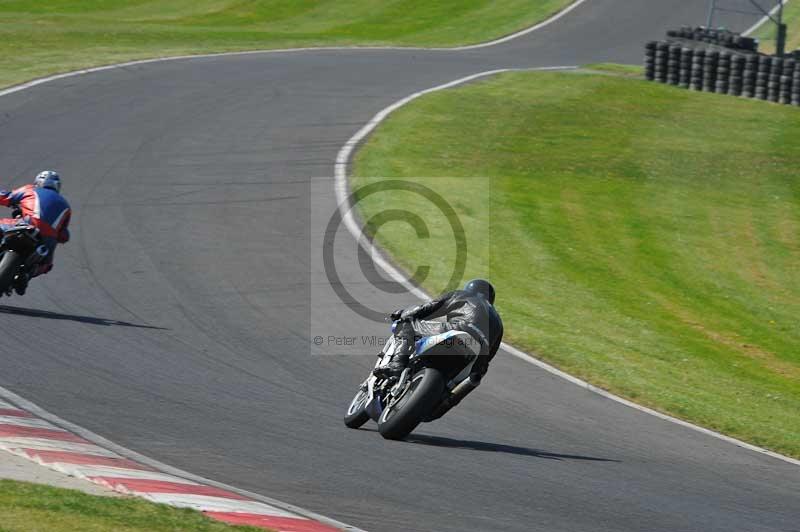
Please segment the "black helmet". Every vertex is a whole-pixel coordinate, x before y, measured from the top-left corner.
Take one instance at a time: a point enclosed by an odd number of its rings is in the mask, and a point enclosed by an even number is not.
[[[469,293],[483,296],[490,304],[493,304],[495,299],[495,290],[491,283],[483,279],[473,279],[465,284],[464,291]]]

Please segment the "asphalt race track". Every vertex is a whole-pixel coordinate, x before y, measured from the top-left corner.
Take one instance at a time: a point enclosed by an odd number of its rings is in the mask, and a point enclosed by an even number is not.
[[[33,283],[26,298],[0,299],[4,336],[0,384],[58,415],[145,455],[203,476],[295,504],[370,531],[800,531],[800,468],[632,410],[586,391],[500,352],[484,385],[457,410],[439,422],[421,427],[408,442],[385,442],[373,429],[353,431],[342,426],[343,410],[374,361],[368,356],[327,356],[311,342],[318,331],[385,335],[385,326],[364,319],[347,309],[327,284],[316,245],[335,206],[332,175],[337,152],[377,111],[414,92],[488,69],[582,64],[597,61],[641,62],[642,43],[684,23],[702,24],[707,3],[700,0],[590,0],[552,25],[502,45],[463,51],[378,50],[306,51],[199,58],[140,65],[58,80],[0,98],[0,167],[4,176],[30,176],[45,166],[60,169],[75,212],[72,243],[59,248],[54,273]],[[353,239],[341,230],[335,252],[338,272],[354,299],[384,311],[414,300],[409,296],[389,296],[361,278]],[[729,22],[741,28],[752,24],[752,17]]]

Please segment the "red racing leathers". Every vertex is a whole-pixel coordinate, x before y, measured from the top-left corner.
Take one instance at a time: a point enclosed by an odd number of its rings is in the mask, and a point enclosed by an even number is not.
[[[57,243],[66,243],[70,237],[68,227],[71,215],[71,209],[66,199],[54,190],[46,188],[38,188],[31,184],[10,191],[0,191],[0,205],[8,207],[17,207],[21,213],[21,218],[0,218],[0,231],[5,231],[8,227],[23,223],[34,225],[39,231],[50,251],[48,262],[41,267],[34,275],[45,273],[52,269],[53,253]]]

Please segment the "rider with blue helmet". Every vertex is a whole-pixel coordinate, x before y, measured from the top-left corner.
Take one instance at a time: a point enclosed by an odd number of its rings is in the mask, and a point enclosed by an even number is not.
[[[0,190],[0,205],[13,208],[15,218],[0,218],[0,233],[20,223],[33,225],[39,229],[39,233],[49,249],[48,260],[39,266],[37,270],[32,273],[32,277],[49,272],[53,266],[53,253],[58,243],[66,243],[70,237],[68,227],[71,216],[71,209],[69,204],[61,194],[61,178],[57,172],[49,170],[38,173],[32,184],[26,185],[12,191]],[[14,288],[20,295],[25,293],[28,279],[21,279],[16,282]]]

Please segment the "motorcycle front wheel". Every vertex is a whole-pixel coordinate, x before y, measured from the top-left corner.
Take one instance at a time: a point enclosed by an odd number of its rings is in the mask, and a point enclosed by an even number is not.
[[[5,252],[0,260],[0,294],[7,292],[11,287],[17,272],[24,259],[20,254],[15,251],[10,250]]]
[[[368,396],[368,392],[365,386],[362,385],[350,404],[344,418],[344,423],[347,427],[355,429],[359,428],[370,419],[366,409]]]
[[[445,388],[444,378],[440,372],[433,368],[425,368],[413,376],[407,387],[400,396],[391,401],[383,411],[378,421],[379,432],[385,439],[396,440],[404,438],[414,430],[439,402]]]

